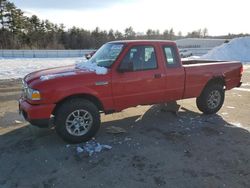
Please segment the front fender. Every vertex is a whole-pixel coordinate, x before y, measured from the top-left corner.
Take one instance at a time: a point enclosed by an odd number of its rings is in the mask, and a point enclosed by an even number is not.
[[[92,89],[91,89],[87,87],[83,87],[79,88],[75,88],[59,90],[53,94],[54,96],[54,98],[53,103],[57,103],[62,100],[68,97],[75,95],[80,95],[84,94],[91,95],[95,97],[100,100],[101,97],[99,96],[97,92]]]

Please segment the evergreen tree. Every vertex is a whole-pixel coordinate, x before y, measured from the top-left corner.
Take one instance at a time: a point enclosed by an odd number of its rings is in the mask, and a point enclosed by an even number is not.
[[[134,39],[135,39],[136,34],[132,27],[131,26],[125,29],[125,38],[127,39],[131,39],[129,40]]]
[[[120,40],[123,39],[123,34],[117,30],[116,31],[114,34],[114,36],[116,40]]]
[[[57,25],[52,23],[48,20],[40,20],[35,14],[30,17],[25,16],[22,10],[17,8],[15,5],[8,0],[0,0],[0,48],[3,49],[82,49],[99,48],[103,44],[108,41],[130,39],[155,39],[174,40],[180,38],[187,37],[200,38],[209,36],[207,28],[197,30],[190,32],[184,37],[180,31],[176,37],[173,28],[166,30],[161,34],[158,30],[148,29],[145,34],[136,35],[136,33],[131,26],[124,30],[124,34],[117,30],[115,31],[111,29],[108,32],[97,27],[92,31],[86,30],[81,28],[73,27],[66,30],[64,25],[62,24]],[[230,34],[221,37],[230,39],[239,36],[249,36],[249,34],[237,34],[239,35]]]

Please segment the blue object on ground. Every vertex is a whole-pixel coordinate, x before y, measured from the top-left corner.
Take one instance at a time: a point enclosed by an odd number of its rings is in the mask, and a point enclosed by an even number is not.
[[[88,153],[89,156],[91,156],[95,153],[98,153],[105,149],[109,150],[112,149],[112,146],[107,145],[103,145],[93,140],[88,142],[87,141],[84,145],[80,146],[77,146],[76,150],[78,154],[83,152]]]

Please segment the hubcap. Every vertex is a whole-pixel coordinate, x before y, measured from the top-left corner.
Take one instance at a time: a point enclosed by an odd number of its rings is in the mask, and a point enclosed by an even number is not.
[[[210,94],[209,93],[207,104],[208,102],[208,106],[210,109],[214,109],[218,107],[220,103],[221,99],[221,96],[219,91],[217,90],[212,91]]]
[[[91,114],[87,111],[82,109],[80,110],[76,110],[69,114],[66,120],[66,129],[68,132],[70,134],[74,136],[81,136],[87,133],[91,127],[93,123],[93,118]]]

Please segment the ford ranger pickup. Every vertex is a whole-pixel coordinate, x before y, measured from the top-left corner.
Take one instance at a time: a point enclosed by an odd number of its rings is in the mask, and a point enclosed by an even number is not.
[[[92,57],[84,62],[72,65],[33,72],[24,77],[23,82],[23,90],[22,95],[19,100],[19,109],[25,119],[33,125],[41,127],[48,127],[49,123],[54,126],[57,133],[65,140],[72,143],[77,143],[89,140],[96,134],[100,126],[100,113],[108,114],[121,111],[127,108],[139,105],[148,105],[162,103],[190,98],[196,98],[196,103],[199,110],[205,114],[213,114],[220,110],[223,104],[226,90],[229,90],[235,87],[240,87],[243,70],[243,65],[239,62],[232,62],[201,60],[186,60],[182,62],[176,44],[171,41],[141,40],[139,41],[116,41],[107,43],[94,53]]]

